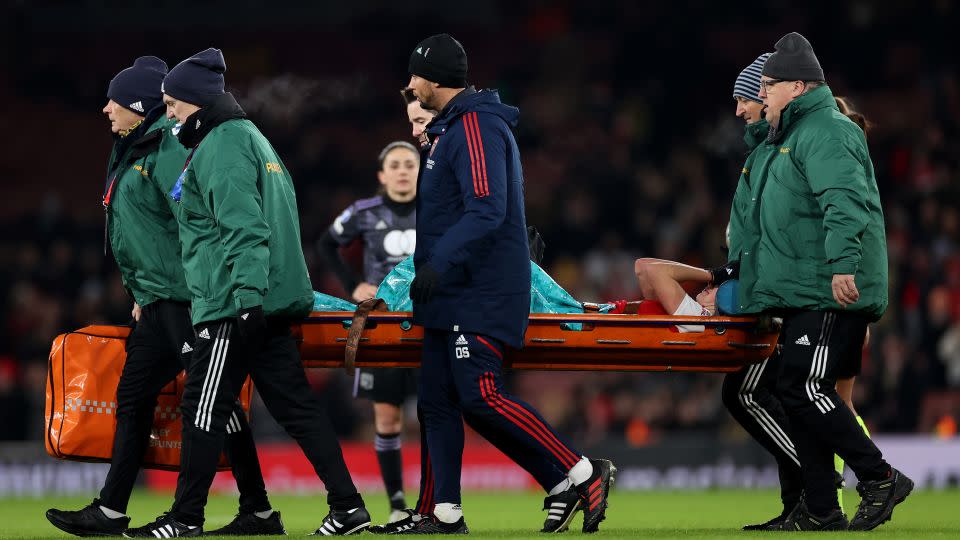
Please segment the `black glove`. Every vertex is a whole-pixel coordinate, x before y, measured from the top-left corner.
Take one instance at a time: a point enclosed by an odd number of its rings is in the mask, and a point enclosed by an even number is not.
[[[711,273],[713,286],[718,286],[726,281],[739,278],[740,261],[734,261],[726,264],[726,265],[707,270]]]
[[[541,265],[545,249],[545,243],[536,228],[532,226],[528,226],[527,229],[530,260],[539,265]]]
[[[262,343],[266,335],[267,327],[266,320],[262,306],[255,306],[240,310],[237,317],[237,328],[241,338],[245,344],[257,347]]]
[[[440,274],[428,265],[424,265],[419,269],[417,269],[415,277],[411,283],[410,288],[409,295],[415,304],[421,304],[428,303],[432,297],[436,286],[439,282]]]

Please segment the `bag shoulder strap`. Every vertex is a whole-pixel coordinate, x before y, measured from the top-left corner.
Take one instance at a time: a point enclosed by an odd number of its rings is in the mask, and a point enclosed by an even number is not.
[[[388,311],[386,302],[380,298],[373,298],[360,303],[354,313],[351,325],[349,329],[345,351],[344,363],[344,367],[348,375],[353,376],[355,372],[355,362],[362,333],[366,324],[366,321],[371,311]]]

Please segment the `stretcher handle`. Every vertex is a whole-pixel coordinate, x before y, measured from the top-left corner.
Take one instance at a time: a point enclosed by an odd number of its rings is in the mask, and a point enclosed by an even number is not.
[[[363,331],[368,317],[371,311],[387,311],[388,308],[386,302],[380,298],[372,298],[359,303],[354,313],[346,342],[344,357],[344,367],[348,375],[354,376],[355,370],[355,362],[361,337]]]

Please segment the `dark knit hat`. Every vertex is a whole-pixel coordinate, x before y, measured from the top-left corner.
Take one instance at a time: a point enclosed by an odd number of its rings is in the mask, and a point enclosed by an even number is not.
[[[467,57],[464,49],[458,41],[448,34],[437,34],[429,37],[420,42],[411,54],[408,69],[409,73],[448,88],[465,88],[467,73]]]
[[[782,80],[825,81],[824,73],[809,41],[799,33],[792,32],[782,37],[775,45],[775,52],[765,63],[762,74],[769,77]]]
[[[152,56],[143,56],[136,59],[133,65],[119,72],[110,82],[107,92],[107,97],[127,109],[142,117],[149,111],[162,102],[161,86],[168,69],[166,63],[159,58]]]
[[[743,70],[740,73],[735,82],[733,93],[733,98],[740,97],[762,104],[762,99],[758,96],[759,92],[761,75],[764,64],[772,53],[764,53],[755,60]]]
[[[226,70],[224,58],[219,49],[210,48],[192,56],[176,65],[164,78],[162,89],[163,93],[182,101],[202,107],[208,104],[218,97],[224,94],[224,79],[223,74]]]

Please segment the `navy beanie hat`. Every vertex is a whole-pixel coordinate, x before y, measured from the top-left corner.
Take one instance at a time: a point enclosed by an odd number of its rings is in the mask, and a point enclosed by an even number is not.
[[[226,70],[225,62],[222,53],[219,49],[209,48],[190,57],[177,64],[163,79],[162,92],[178,100],[202,107],[207,105],[220,96],[224,94],[224,78],[223,74]]]
[[[429,37],[420,42],[411,54],[408,69],[410,74],[418,76],[447,88],[465,88],[467,73],[467,57],[464,49],[458,41],[448,34],[438,34]]]
[[[733,92],[733,98],[740,97],[762,104],[762,100],[759,96],[760,83],[763,66],[772,53],[764,53],[743,70],[741,71],[736,80]]]
[[[166,63],[159,58],[152,56],[143,56],[136,59],[133,65],[119,72],[110,82],[107,92],[107,97],[123,107],[142,117],[149,111],[162,102],[161,86],[168,69]]]
[[[775,45],[775,53],[768,59],[763,68],[763,75],[777,79],[791,81],[795,80],[804,81],[825,81],[824,73],[809,41],[799,33],[792,32],[783,36]]]

